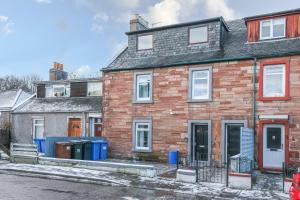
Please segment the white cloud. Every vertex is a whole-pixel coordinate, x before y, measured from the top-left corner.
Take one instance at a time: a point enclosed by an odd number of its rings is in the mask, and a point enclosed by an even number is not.
[[[3,35],[8,35],[12,33],[13,31],[13,29],[14,23],[10,21],[8,17],[6,16],[0,16],[0,34]]]
[[[109,16],[105,13],[98,13],[94,15],[93,20],[96,21],[102,21],[107,22],[109,20]]]
[[[8,35],[12,33],[14,31],[12,29],[14,25],[14,23],[10,22],[9,22],[5,24],[2,30],[2,32],[6,35]]]
[[[88,77],[91,71],[91,67],[88,65],[84,65],[78,68],[73,72],[69,74],[69,78],[72,79],[81,78]]]
[[[190,21],[198,19],[199,14],[204,15],[204,17],[211,17],[222,16],[226,19],[232,19],[236,16],[234,10],[229,7],[226,0],[192,0],[188,1],[184,0],[162,0],[157,3],[149,7],[147,13],[145,14],[146,18],[150,21],[150,24],[155,24],[158,26],[177,23],[181,21]]]
[[[214,15],[219,16],[219,15],[223,16],[226,20],[234,19],[235,15],[234,10],[229,7],[226,0],[207,0],[205,1],[207,10],[210,15]]]
[[[150,23],[161,25],[177,23],[178,22],[180,13],[179,13],[181,9],[181,5],[179,0],[164,0],[160,2],[149,8],[147,16],[150,21]]]
[[[7,22],[8,21],[8,17],[6,16],[0,16],[0,22]]]
[[[122,8],[127,9],[133,9],[139,6],[140,1],[138,0],[113,0],[113,2],[116,6],[117,5]]]
[[[100,24],[94,22],[93,24],[92,22],[92,25],[91,30],[97,33],[101,33],[103,30],[103,26]]]
[[[37,3],[42,4],[50,4],[51,2],[51,0],[33,0]]]

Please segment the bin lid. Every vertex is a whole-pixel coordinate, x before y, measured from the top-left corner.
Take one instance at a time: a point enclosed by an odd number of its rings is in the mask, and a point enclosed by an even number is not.
[[[179,152],[179,150],[170,150],[169,153],[175,153]]]
[[[71,145],[71,143],[69,142],[59,141],[61,142],[57,142],[54,144],[67,145]]]
[[[104,140],[93,140],[90,142],[95,143],[103,143]]]
[[[82,141],[80,140],[71,140],[68,142],[75,143],[82,143]]]

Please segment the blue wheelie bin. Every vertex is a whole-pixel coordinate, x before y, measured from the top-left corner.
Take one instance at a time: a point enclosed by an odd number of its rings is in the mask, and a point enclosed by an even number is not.
[[[101,142],[100,159],[101,160],[106,160],[107,156],[107,141],[103,140]]]
[[[40,152],[45,153],[45,139],[40,139]]]
[[[100,160],[100,156],[101,144],[102,140],[94,140],[96,141],[91,141],[91,160]]]
[[[177,164],[178,155],[179,151],[177,150],[172,150],[174,151],[169,151],[169,156],[168,154],[169,160],[169,164]]]
[[[45,139],[34,139],[34,143],[38,145],[38,152],[44,153],[45,151]]]

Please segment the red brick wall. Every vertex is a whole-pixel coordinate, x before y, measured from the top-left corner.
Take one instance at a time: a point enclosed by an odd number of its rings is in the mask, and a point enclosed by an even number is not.
[[[212,149],[213,153],[220,153],[221,137],[221,120],[240,119],[247,119],[250,127],[251,125],[252,103],[252,73],[253,61],[245,61],[227,62],[203,65],[213,67],[213,102],[191,103],[187,103],[188,95],[188,78],[189,66],[184,66],[153,69],[153,97],[154,103],[150,104],[132,104],[134,71],[125,71],[104,73],[104,99],[103,103],[104,121],[104,134],[110,142],[109,148],[111,155],[125,157],[135,156],[132,152],[132,122],[135,117],[152,117],[153,123],[153,153],[147,153],[147,155],[165,159],[169,150],[176,149],[180,149],[181,152],[186,153],[188,148],[185,140],[188,136],[188,120],[212,120]],[[290,101],[262,102],[258,102],[258,110],[257,114],[289,114],[291,117],[290,136],[290,150],[296,151],[300,150],[299,140],[300,108],[298,109],[300,101],[300,56],[288,58],[291,62],[290,87],[290,93],[292,98]],[[259,62],[257,65],[257,82],[256,87],[258,90],[259,70]],[[169,114],[171,110],[174,114]]]

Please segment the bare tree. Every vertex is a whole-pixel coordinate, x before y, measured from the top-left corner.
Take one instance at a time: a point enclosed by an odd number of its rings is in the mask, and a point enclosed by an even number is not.
[[[0,91],[3,91],[15,89],[21,89],[28,92],[33,92],[34,89],[33,84],[36,81],[41,81],[42,79],[40,76],[36,75],[32,74],[34,75],[29,75],[22,77],[17,77],[13,75],[8,76],[0,77]]]

